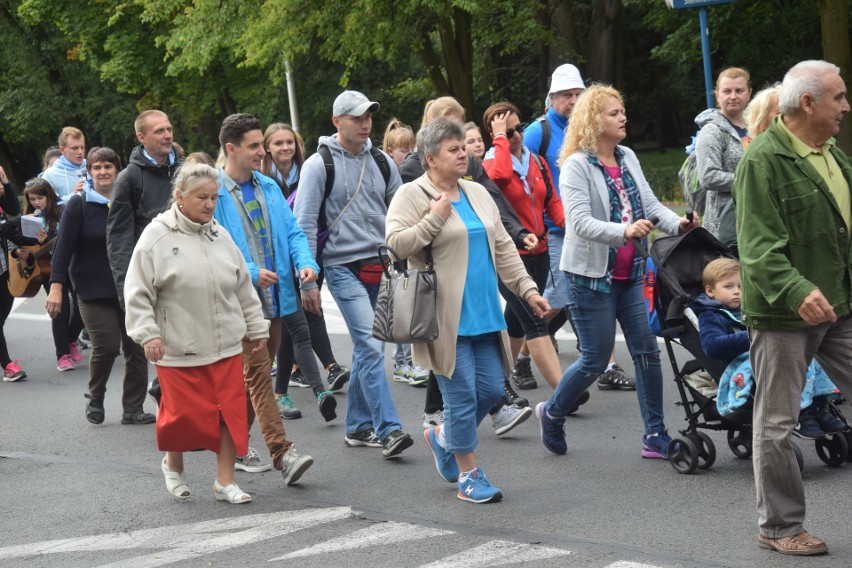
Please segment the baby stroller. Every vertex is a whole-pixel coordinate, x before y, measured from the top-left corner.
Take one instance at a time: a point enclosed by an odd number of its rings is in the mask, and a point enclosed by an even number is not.
[[[720,257],[736,258],[728,248],[701,226],[681,235],[657,238],[651,246],[650,257],[656,272],[649,271],[646,277],[646,298],[649,302],[649,317],[653,316],[652,326],[663,338],[681,399],[679,403],[685,410],[687,426],[675,436],[668,450],[669,461],[677,472],[690,475],[697,469],[708,469],[713,465],[716,455],[715,446],[704,430],[726,431],[729,448],[738,458],[750,458],[752,454],[752,419],[750,405],[742,407],[731,415],[723,416],[717,410],[713,383],[706,380],[709,376],[717,384],[725,369],[725,363],[706,357],[700,343],[698,318],[689,306],[693,299],[704,291],[701,280],[702,271],[709,262]],[[829,466],[838,466],[849,459],[849,446],[852,442],[852,431],[838,409],[831,403],[828,410],[848,425],[843,431],[815,440],[816,451],[821,460]],[[681,345],[694,357],[679,367],[674,348],[675,344]],[[804,463],[800,448],[793,444],[800,470]],[[700,385],[703,376],[705,384]]]

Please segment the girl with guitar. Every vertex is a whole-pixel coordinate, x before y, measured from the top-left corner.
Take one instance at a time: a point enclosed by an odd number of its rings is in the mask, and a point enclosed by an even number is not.
[[[55,239],[58,233],[61,213],[56,194],[49,182],[41,178],[35,178],[27,182],[24,192],[25,204],[24,214],[40,216],[44,221],[44,227],[35,238],[22,236],[20,218],[10,222],[9,238],[19,247],[11,251],[11,258],[25,263],[31,254],[36,256],[40,271],[34,271],[31,277],[35,277],[37,272],[41,275],[41,285],[49,293],[50,266],[49,260],[52,255]],[[73,370],[78,363],[83,361],[76,339],[84,327],[76,303],[76,296],[70,284],[67,293],[63,295],[61,310],[52,320],[52,330],[57,360],[57,369],[61,371]],[[14,267],[10,266],[10,279],[16,278]]]

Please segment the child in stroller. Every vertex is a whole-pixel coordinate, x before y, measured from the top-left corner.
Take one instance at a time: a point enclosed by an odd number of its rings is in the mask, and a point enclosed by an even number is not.
[[[702,272],[702,282],[705,292],[694,299],[691,307],[698,317],[701,346],[708,357],[723,361],[728,367],[720,380],[717,407],[721,415],[729,415],[736,408],[744,404],[751,396],[751,370],[748,358],[750,344],[748,334],[740,320],[740,285],[739,262],[730,258],[720,258],[709,262]],[[846,424],[829,410],[829,401],[839,396],[839,391],[814,360],[809,369],[807,382],[802,395],[802,409],[793,434],[801,438],[815,440],[843,430]]]

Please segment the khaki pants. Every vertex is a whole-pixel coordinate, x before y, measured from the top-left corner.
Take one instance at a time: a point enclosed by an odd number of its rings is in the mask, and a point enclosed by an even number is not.
[[[808,363],[815,358],[830,378],[845,396],[852,396],[852,316],[848,316],[832,324],[823,324],[802,329],[777,331],[752,330],[750,356],[756,382],[753,421],[753,460],[760,534],[772,538],[795,535],[803,531],[806,507],[802,477],[791,444],[790,435],[797,423],[800,410],[800,397],[805,384],[805,376]]]
[[[269,338],[266,349],[252,354],[252,344],[244,337],[242,358],[247,397],[247,406],[249,430],[256,415],[261,433],[272,458],[273,467],[278,470],[282,469],[281,458],[293,443],[287,440],[284,426],[278,411],[272,386],[271,363],[280,342],[282,326],[281,318],[274,318],[270,320]]]

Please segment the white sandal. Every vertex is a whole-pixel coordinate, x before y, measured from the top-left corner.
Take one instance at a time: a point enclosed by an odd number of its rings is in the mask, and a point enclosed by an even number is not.
[[[173,472],[169,470],[167,463],[167,459],[164,457],[162,464],[162,469],[165,479],[167,490],[172,494],[180,499],[187,499],[190,495],[188,483],[183,472]]]
[[[251,502],[252,500],[251,496],[243,491],[234,483],[224,487],[219,484],[218,480],[215,480],[213,490],[216,501],[226,501],[233,504],[238,504]]]

